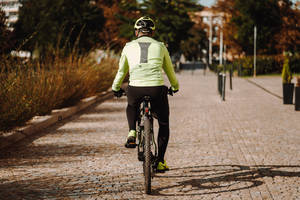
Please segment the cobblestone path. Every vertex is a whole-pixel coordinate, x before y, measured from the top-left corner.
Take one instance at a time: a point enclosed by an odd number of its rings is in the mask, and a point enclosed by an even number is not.
[[[176,199],[264,199],[293,200],[300,199],[300,113],[295,111],[293,105],[283,105],[281,100],[243,79],[235,78],[233,84],[233,90],[226,93],[226,101],[222,102],[217,93],[217,83],[216,76],[210,73],[203,77],[202,71],[195,71],[194,75],[190,72],[184,72],[178,75],[181,85],[180,92],[170,99],[171,115],[171,135],[166,157],[171,170],[163,174],[158,174],[153,180],[153,195],[144,195],[143,186],[142,165],[137,159],[136,150],[123,148],[127,132],[127,125],[125,113],[126,101],[125,97],[119,100],[113,99],[92,107],[68,120],[46,130],[35,137],[22,142],[9,152],[2,154],[0,160],[0,199],[16,200],[21,199]]]

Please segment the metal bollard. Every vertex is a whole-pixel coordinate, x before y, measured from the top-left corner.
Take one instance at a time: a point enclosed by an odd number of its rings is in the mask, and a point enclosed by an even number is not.
[[[225,101],[225,90],[226,86],[225,88],[226,80],[226,74],[222,74],[222,100]]]
[[[232,82],[233,70],[231,65],[230,72],[230,88],[232,91]]]
[[[218,73],[218,92],[221,96],[222,94],[222,73]]]
[[[300,111],[300,87],[296,86],[295,89],[295,109],[296,111]]]
[[[218,91],[220,95],[222,100],[225,101],[225,92],[226,78],[226,74],[224,73],[218,73]]]

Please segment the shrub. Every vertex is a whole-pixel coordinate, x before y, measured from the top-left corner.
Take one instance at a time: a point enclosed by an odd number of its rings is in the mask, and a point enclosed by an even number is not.
[[[73,105],[81,99],[85,97],[91,96],[103,91],[110,87],[117,69],[117,63],[116,59],[110,58],[106,58],[99,64],[89,57],[78,57],[74,55],[66,58],[56,58],[42,63],[34,61],[30,61],[26,63],[9,58],[2,61],[0,80],[0,131],[6,131],[23,124],[34,116],[49,114],[52,109]]]
[[[289,62],[289,58],[287,57],[285,57],[282,71],[282,81],[284,84],[289,83],[291,83],[292,78],[292,74],[290,70]]]
[[[284,57],[281,55],[270,56],[268,55],[259,55],[261,56],[257,56],[256,63],[256,74],[258,75],[273,74],[279,74],[282,72],[282,68],[284,61]],[[232,67],[233,71],[237,71],[239,76],[252,76],[253,74],[253,65],[254,59],[253,61],[253,56],[249,56],[238,59],[235,59],[233,62],[226,64],[225,68],[228,72]],[[294,55],[289,57],[289,63],[290,71],[293,73],[300,73],[300,55],[296,54]],[[217,64],[212,64],[214,65],[210,65],[210,69],[215,72],[217,73],[218,71],[223,70],[223,67],[221,67]]]
[[[289,62],[291,71],[294,73],[300,73],[300,55],[296,55],[298,54],[295,55],[291,57],[290,56]]]
[[[275,74],[280,74],[282,71],[282,67],[284,62],[284,58],[282,55],[270,56],[262,55],[264,56],[257,56],[256,65],[256,71],[257,75],[272,74],[277,73]],[[252,56],[248,56],[243,58],[234,60],[232,64],[233,64],[233,68],[238,71],[239,76],[252,76],[253,74],[253,58]],[[292,73],[300,73],[300,56],[296,54],[297,55],[290,56],[289,59],[289,66]]]
[[[238,71],[238,75],[241,76],[249,76],[253,74],[253,58],[251,61],[251,57],[243,57],[245,58],[237,59],[232,63],[233,69],[233,70],[237,70]]]
[[[300,76],[299,76],[295,79],[297,80],[296,83],[296,87],[300,87]]]

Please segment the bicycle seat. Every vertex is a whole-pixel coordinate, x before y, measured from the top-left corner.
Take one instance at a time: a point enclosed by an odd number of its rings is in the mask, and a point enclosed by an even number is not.
[[[151,99],[151,97],[149,96],[144,96],[143,99],[147,101],[150,101]]]

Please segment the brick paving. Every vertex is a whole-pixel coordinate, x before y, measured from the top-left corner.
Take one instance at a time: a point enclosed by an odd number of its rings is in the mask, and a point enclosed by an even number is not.
[[[127,125],[125,113],[126,98],[109,100],[101,104],[96,105],[45,131],[16,145],[14,149],[2,154],[0,160],[0,199],[16,200],[21,199],[223,199],[281,199],[293,200],[300,199],[300,112],[294,111],[293,105],[283,105],[281,99],[265,91],[244,79],[234,78],[232,91],[226,90],[226,101],[222,102],[217,92],[217,79],[214,74],[208,73],[204,77],[202,71],[186,71],[177,75],[181,85],[180,92],[170,99],[171,115],[171,135],[166,157],[171,170],[163,174],[158,174],[153,180],[153,195],[146,195],[143,191],[142,165],[137,159],[136,150],[123,148],[127,132]],[[258,82],[271,90],[279,91],[274,82],[261,78]]]
[[[282,98],[282,86],[281,88],[282,83],[282,79],[280,75],[275,75],[271,76],[259,76],[255,78],[249,78],[247,79],[251,82],[253,82],[259,86],[263,87],[263,89],[271,94],[280,98]],[[296,83],[297,81],[295,75],[292,80],[292,83]]]

